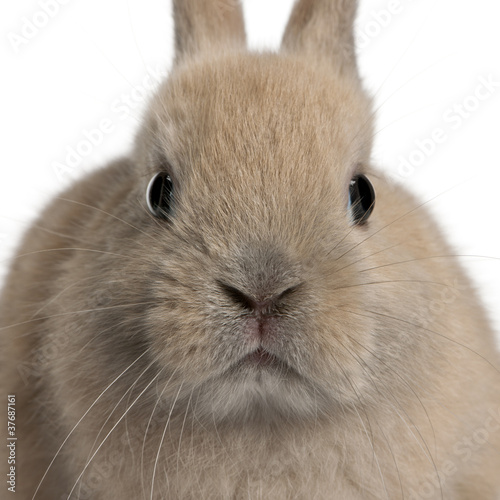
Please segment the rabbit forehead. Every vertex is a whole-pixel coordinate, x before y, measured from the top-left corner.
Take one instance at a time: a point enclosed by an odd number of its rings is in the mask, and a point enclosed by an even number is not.
[[[197,174],[218,179],[238,173],[251,179],[279,171],[282,176],[295,177],[309,173],[316,177],[315,184],[321,175],[343,184],[355,164],[368,161],[372,133],[370,104],[356,80],[341,79],[326,65],[310,64],[305,59],[272,54],[232,54],[223,57],[193,61],[178,69],[158,94],[152,106],[156,121],[157,138],[168,160],[178,172],[179,177],[192,177]]]

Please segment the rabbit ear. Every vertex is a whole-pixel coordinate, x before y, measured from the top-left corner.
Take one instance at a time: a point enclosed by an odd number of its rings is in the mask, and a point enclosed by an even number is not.
[[[357,77],[358,75],[355,51],[353,28],[354,21],[357,9],[357,0],[298,0],[293,9],[282,40],[282,50],[286,52],[296,52],[305,53],[308,57],[329,59],[339,73],[349,73]]]
[[[173,10],[175,25],[175,45],[177,62],[188,56],[201,52],[227,48],[244,47],[246,42],[243,14],[241,0],[173,0]]]

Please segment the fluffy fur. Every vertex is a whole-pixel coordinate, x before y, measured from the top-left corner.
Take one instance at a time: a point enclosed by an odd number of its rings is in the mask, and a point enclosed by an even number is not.
[[[247,53],[240,5],[236,2],[180,0],[174,2],[177,54],[173,72],[151,102],[133,154],[88,176],[52,202],[27,234],[13,265],[1,299],[2,393],[17,394],[18,427],[18,495],[22,500],[103,499],[406,499],[493,500],[500,487],[500,372],[493,334],[472,287],[424,206],[371,168],[372,111],[358,78],[352,42],[355,2],[340,0],[299,0],[292,13],[280,53]],[[375,211],[365,225],[352,225],[347,209],[349,181],[357,173],[366,173],[377,192]],[[146,208],[145,193],[151,177],[168,169],[174,182],[174,206],[169,220],[155,219]],[[263,332],[254,312],[227,293],[230,286],[256,301],[279,296],[279,303]],[[261,345],[281,360],[270,366],[240,362]]]

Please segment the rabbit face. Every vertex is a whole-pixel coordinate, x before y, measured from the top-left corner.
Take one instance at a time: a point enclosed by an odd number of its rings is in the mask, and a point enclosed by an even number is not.
[[[371,124],[370,106],[356,81],[334,75],[328,67],[310,67],[299,58],[270,56],[248,56],[246,60],[229,55],[216,62],[206,60],[178,69],[152,102],[143,139],[139,144],[138,162],[151,178],[157,171],[167,170],[173,185],[171,209],[165,220],[153,220],[145,213],[144,225],[155,232],[155,265],[148,292],[156,304],[148,313],[148,327],[159,365],[182,380],[184,392],[197,391],[198,411],[224,419],[274,412],[290,417],[316,414],[336,402],[357,399],[363,391],[362,363],[368,352],[357,344],[372,345],[373,320],[344,313],[337,306],[347,303],[356,310],[368,301],[363,292],[342,287],[355,283],[354,272],[336,273],[342,266],[335,260],[368,231],[366,227],[354,225],[348,208],[349,184],[355,172],[366,169],[370,150]],[[146,182],[137,182],[144,193]],[[361,258],[354,250],[350,259]]]

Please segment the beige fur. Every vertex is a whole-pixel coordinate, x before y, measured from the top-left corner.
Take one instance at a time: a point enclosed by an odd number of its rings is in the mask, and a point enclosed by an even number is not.
[[[241,7],[235,2],[180,0],[174,2],[177,56],[174,71],[152,100],[132,158],[118,161],[80,181],[51,204],[27,234],[13,265],[1,300],[2,394],[17,394],[18,422],[18,498],[37,500],[69,498],[82,500],[197,499],[403,499],[493,500],[500,487],[500,374],[493,334],[472,287],[424,206],[399,186],[393,185],[370,167],[371,109],[358,78],[351,44],[355,1],[302,0],[294,7],[280,54],[245,52]],[[253,318],[221,290],[220,281],[244,291],[250,297],[269,297],[294,287],[294,292],[283,298],[271,334],[261,341],[286,363],[279,372],[257,367],[235,368],[235,364],[259,345],[245,327]],[[375,211],[365,225],[352,226],[347,213],[348,185],[355,172],[366,172],[377,192]],[[152,175],[168,168],[174,181],[174,212],[169,222],[154,218],[146,209],[145,192]]]

